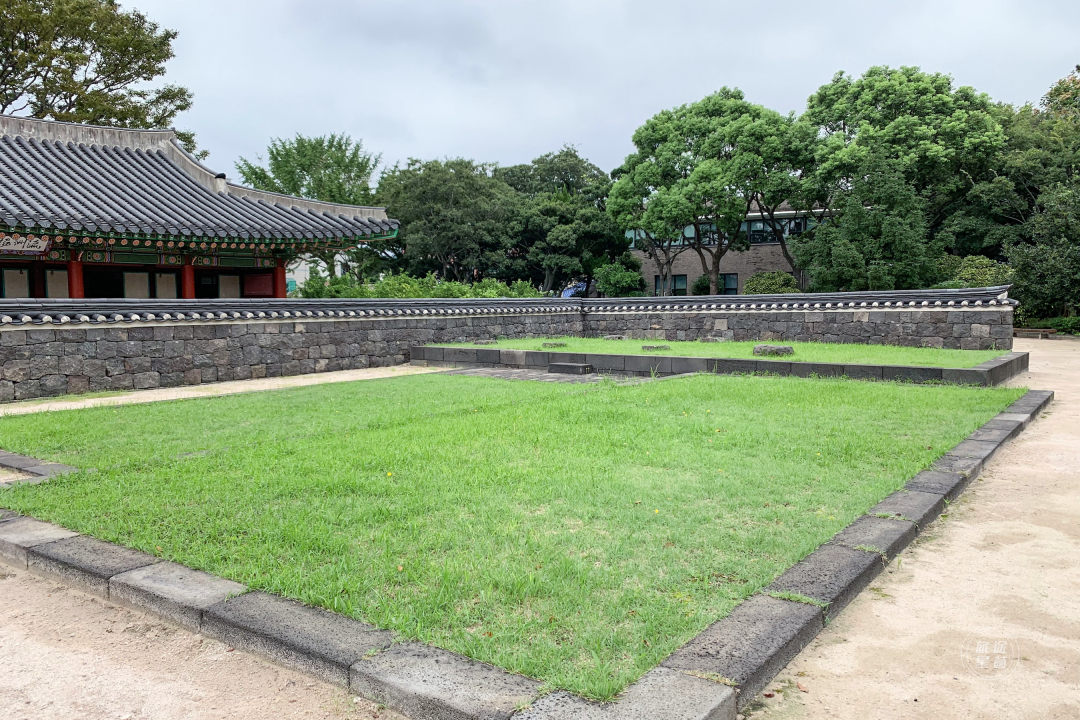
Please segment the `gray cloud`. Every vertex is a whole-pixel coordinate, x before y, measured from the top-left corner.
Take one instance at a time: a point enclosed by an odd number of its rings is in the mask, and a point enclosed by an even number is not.
[[[208,165],[232,174],[238,156],[253,158],[272,138],[346,131],[389,161],[459,155],[502,164],[525,162],[564,143],[576,143],[584,154],[606,170],[618,165],[629,150],[632,131],[658,110],[696,100],[724,85],[741,87],[750,99],[784,112],[801,110],[808,96],[840,69],[857,75],[873,64],[912,65],[952,74],[956,80],[1007,102],[1035,101],[1080,59],[1075,39],[1080,33],[1080,6],[1070,1],[942,0],[935,2],[759,2],[552,0],[546,2],[413,0],[301,2],[297,1],[135,0],[133,5],[180,34],[166,80],[187,85],[196,95],[195,107],[177,123],[198,133],[200,145],[212,151]]]

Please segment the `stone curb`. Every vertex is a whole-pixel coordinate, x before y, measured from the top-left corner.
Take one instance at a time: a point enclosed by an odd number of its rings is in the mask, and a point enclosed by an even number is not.
[[[321,609],[262,592],[249,592],[244,585],[106,542],[0,508],[0,559],[36,573],[74,584],[83,589],[332,682],[408,714],[414,720],[600,720],[662,718],[669,720],[732,720],[776,674],[900,552],[974,478],[993,454],[1037,417],[1054,397],[1050,391],[1030,391],[947,453],[934,465],[968,468],[963,471],[932,470],[921,473],[779,577],[760,595],[751,596],[626,689],[617,702],[597,704],[563,691],[541,695],[539,682],[444,650],[412,642],[393,644],[391,633]],[[1,455],[28,467],[23,456]]]
[[[731,374],[736,373],[764,373],[802,377],[813,375],[876,381],[891,381],[995,386],[1028,369],[1030,355],[1025,352],[1012,352],[970,368],[956,368],[799,362],[774,360],[648,355],[617,355],[441,346],[413,346],[409,350],[410,364],[421,366],[544,368],[560,368],[571,365],[590,365],[598,372],[619,372],[642,375],[669,375],[695,373]]]
[[[36,484],[57,475],[76,472],[78,468],[56,463],[46,463],[34,458],[0,450],[0,467],[18,471],[31,475],[32,477],[15,479],[0,483],[0,489],[18,484]]]

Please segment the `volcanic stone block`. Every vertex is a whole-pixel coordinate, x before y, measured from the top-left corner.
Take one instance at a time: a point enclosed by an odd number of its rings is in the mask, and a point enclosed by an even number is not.
[[[0,524],[0,554],[14,563],[25,567],[27,563],[27,555],[29,549],[40,545],[74,537],[77,533],[58,526],[43,522],[27,517],[23,517],[8,520]]]
[[[309,607],[297,602],[261,592],[253,592],[231,598],[206,608],[203,617],[202,632],[235,647],[263,655],[278,663],[312,674],[326,681],[347,687],[349,683],[349,668],[371,651],[384,649],[391,644],[393,637],[391,633],[325,610]]]
[[[15,469],[21,469],[29,467],[41,465],[42,461],[38,459],[12,453],[9,453],[0,451],[0,466]]]
[[[669,374],[672,372],[671,367],[671,357],[661,357],[634,355],[628,355],[624,357],[624,367],[626,372],[643,373]]]
[[[463,362],[474,363],[478,362],[477,355],[477,350],[472,348],[448,347],[443,349],[443,360],[447,362]]]
[[[525,366],[526,361],[525,356],[526,351],[522,350],[500,350],[500,363],[505,365],[521,367]]]
[[[907,490],[938,494],[951,500],[958,496],[970,484],[971,477],[956,473],[930,470],[921,472],[904,485]]]
[[[864,380],[879,381],[883,379],[883,366],[855,364],[853,365],[844,365],[844,375],[852,379],[859,380]]]
[[[942,368],[926,367],[902,366],[882,366],[882,379],[886,381],[897,381],[917,383],[923,383],[942,380]]]
[[[913,523],[905,520],[880,518],[872,515],[867,515],[857,519],[834,537],[832,543],[856,549],[874,548],[891,560],[914,539],[918,531]]]
[[[968,436],[970,440],[996,443],[1001,444],[1015,437],[1023,428],[1022,423],[1015,421],[991,420]]]
[[[719,675],[735,682],[738,686],[740,699],[751,700],[822,629],[824,618],[821,608],[811,604],[792,602],[758,594],[736,606],[729,615],[711,625],[666,659],[661,665],[672,669]]]
[[[962,441],[950,450],[948,454],[961,457],[978,458],[986,462],[995,454],[1000,447],[1000,443],[968,439]]]
[[[793,346],[764,344],[759,344],[754,347],[752,354],[762,356],[784,356],[794,354]]]
[[[957,456],[948,453],[932,463],[931,470],[936,472],[961,474],[969,478],[974,478],[980,473],[984,465],[983,459],[979,458]]]
[[[0,522],[4,522],[22,517],[22,516],[15,512],[4,508],[0,508]]]
[[[525,367],[546,367],[549,363],[549,353],[545,352],[529,351],[525,351]]]
[[[827,618],[835,617],[881,570],[883,565],[880,557],[873,553],[852,549],[838,545],[823,545],[797,564],[786,571],[766,589],[771,592],[785,592],[799,594],[827,604],[825,612]]]
[[[615,702],[601,705],[562,691],[552,693],[538,699],[527,708],[514,716],[514,720],[723,720],[735,717],[736,707],[736,693],[732,688],[720,683],[661,667],[653,669],[624,691]]]
[[[942,380],[947,383],[966,385],[973,385],[984,386],[988,385],[989,381],[985,372],[970,368],[944,368],[942,371]]]
[[[756,364],[756,372],[767,373],[786,376],[791,374],[791,369],[792,363],[779,361],[765,360],[759,360]]]
[[[744,373],[749,374],[757,371],[758,363],[756,360],[744,359],[734,359],[722,358],[720,359],[710,359],[708,363],[708,371],[718,374],[723,374]]]
[[[945,496],[941,494],[910,489],[896,492],[888,496],[870,510],[867,514],[876,516],[887,515],[897,520],[908,520],[916,526],[916,530],[920,532],[943,512],[945,505]]]
[[[593,366],[583,363],[554,362],[548,365],[548,373],[556,373],[576,375],[582,375],[591,374],[594,370]]]
[[[1036,415],[1044,409],[1052,401],[1054,394],[1052,391],[1029,390],[1026,394],[1005,409],[1004,413],[1026,413],[1032,415]]]
[[[496,348],[476,349],[477,362],[487,364],[499,364],[501,361],[501,353],[499,349]]]
[[[556,348],[567,347],[567,342],[542,342],[542,348]]]
[[[650,351],[671,350],[670,345],[643,345],[642,348],[643,351]]]
[[[31,473],[43,479],[46,479],[58,475],[66,474],[79,471],[78,469],[64,464],[56,463],[46,463],[23,468],[23,472]]]
[[[190,569],[171,562],[163,562],[116,575],[109,580],[109,597],[136,609],[151,612],[195,631],[200,630],[202,613],[205,608],[246,591],[246,586],[210,574]]]
[[[350,690],[402,712],[414,720],[421,720],[509,718],[517,708],[534,698],[540,686],[538,682],[463,657],[440,649],[416,643],[401,643],[352,665],[350,673]]]
[[[115,575],[159,562],[158,558],[140,551],[124,547],[86,536],[78,536],[67,539],[49,543],[30,548],[27,553],[28,569],[38,573],[58,576],[65,581],[79,586],[104,597],[108,597],[109,579]]]
[[[620,355],[596,354],[587,354],[585,357],[585,362],[592,365],[599,371],[622,371],[625,369],[624,362],[624,356]]]
[[[708,372],[709,358],[677,357],[671,357],[671,370],[673,374],[700,373]]]

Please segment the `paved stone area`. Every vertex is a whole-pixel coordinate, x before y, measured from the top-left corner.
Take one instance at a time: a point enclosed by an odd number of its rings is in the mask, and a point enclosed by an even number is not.
[[[1080,434],[1080,343],[1017,339],[1015,350],[1031,351],[1030,372],[1013,379],[1010,384],[1055,391],[1055,400],[1045,413],[992,459],[983,473],[912,546],[865,590],[768,686],[772,697],[761,697],[743,712],[748,720],[893,719],[1007,718],[1060,720],[1080,718]],[[1017,642],[1019,662],[1009,673],[978,675],[964,665],[965,640],[980,633]]]
[[[321,384],[385,378],[442,371],[444,369],[399,365],[397,366],[349,370],[303,375],[222,382],[212,384],[136,391],[104,396],[84,398],[76,397],[20,402],[0,405],[0,416],[23,414],[90,407],[121,405],[224,395],[299,387]],[[0,482],[6,481],[5,477],[0,477]]]

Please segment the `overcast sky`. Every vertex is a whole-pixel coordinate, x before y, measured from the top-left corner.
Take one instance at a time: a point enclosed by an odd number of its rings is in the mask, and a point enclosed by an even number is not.
[[[658,110],[697,100],[724,85],[742,88],[749,99],[784,112],[802,110],[809,95],[840,69],[856,76],[872,65],[911,65],[951,74],[957,85],[970,85],[1000,101],[1037,101],[1049,86],[1080,62],[1080,1],[955,0],[860,2],[653,0],[516,2],[512,0],[258,0],[126,0],[161,25],[180,31],[165,81],[185,85],[195,93],[194,108],[177,119],[177,126],[197,132],[199,145],[211,152],[206,164],[235,178],[237,157],[255,158],[272,138],[345,132],[382,154],[385,162],[460,156],[507,165],[522,163],[569,142],[606,171],[618,166],[629,151],[632,131]]]

